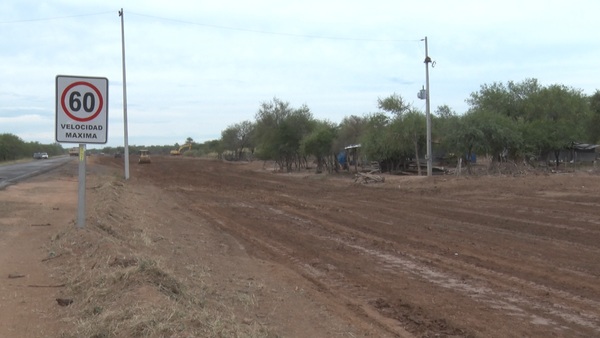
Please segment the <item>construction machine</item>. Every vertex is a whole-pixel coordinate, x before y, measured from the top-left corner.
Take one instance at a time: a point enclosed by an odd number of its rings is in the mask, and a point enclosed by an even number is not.
[[[185,144],[181,146],[177,149],[171,150],[170,153],[171,156],[178,156],[182,154],[182,149],[183,151],[186,147],[189,150],[191,150],[192,144],[188,143]]]
[[[147,164],[151,163],[151,160],[147,150],[143,149],[145,150],[140,150],[140,155],[138,163],[141,164]]]

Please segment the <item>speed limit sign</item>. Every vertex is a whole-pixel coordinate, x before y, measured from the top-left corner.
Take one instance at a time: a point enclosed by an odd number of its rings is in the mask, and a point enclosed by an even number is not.
[[[86,77],[66,76],[58,75],[56,78],[56,141],[60,142],[86,144],[84,143],[103,144],[107,143],[108,111],[108,79],[99,77]]]

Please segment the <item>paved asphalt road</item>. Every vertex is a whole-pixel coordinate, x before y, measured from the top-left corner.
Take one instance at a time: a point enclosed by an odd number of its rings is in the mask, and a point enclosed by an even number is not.
[[[69,162],[78,159],[75,157],[61,156],[45,159],[34,160],[23,163],[0,165],[0,190],[11,184],[24,180],[30,177],[44,173]]]

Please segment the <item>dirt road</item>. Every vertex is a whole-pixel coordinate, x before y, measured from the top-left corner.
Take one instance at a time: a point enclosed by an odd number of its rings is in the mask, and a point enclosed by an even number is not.
[[[328,176],[311,174],[277,174],[259,165],[230,163],[178,157],[154,157],[151,165],[132,164],[132,180],[123,183],[112,170],[121,170],[115,158],[93,158],[89,175],[104,177],[100,180],[91,178],[89,193],[94,207],[88,218],[92,232],[63,231],[62,238],[75,238],[89,246],[57,240],[65,256],[50,261],[51,267],[64,270],[74,284],[84,284],[82,268],[71,270],[87,256],[87,271],[108,268],[116,257],[141,257],[157,257],[191,294],[199,284],[212,295],[219,295],[243,327],[261,324],[254,336],[315,337],[345,336],[402,337],[600,337],[600,176],[596,173],[537,174],[533,172],[517,177],[386,177],[385,184],[356,185],[351,176]],[[69,323],[97,299],[104,299],[103,308],[109,308],[111,301],[72,287],[59,292],[85,298],[88,302],[56,316]],[[113,239],[102,244],[88,244],[107,234]],[[237,301],[225,297],[232,292],[238,295]],[[146,288],[142,298],[153,299]]]

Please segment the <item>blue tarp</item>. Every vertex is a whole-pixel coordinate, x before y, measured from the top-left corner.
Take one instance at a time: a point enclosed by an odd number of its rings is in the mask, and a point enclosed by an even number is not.
[[[343,166],[346,164],[347,160],[347,156],[346,152],[340,152],[337,156],[338,163]]]

